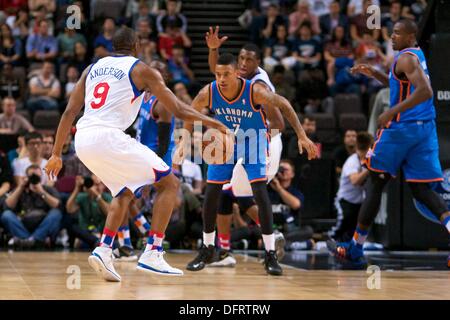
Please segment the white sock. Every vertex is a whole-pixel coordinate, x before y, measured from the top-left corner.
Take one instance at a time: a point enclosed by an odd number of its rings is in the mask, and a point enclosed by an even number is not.
[[[214,231],[210,233],[207,233],[203,232],[203,242],[206,247],[208,247],[210,245],[215,245],[215,238],[216,232]]]
[[[273,233],[268,235],[262,234],[262,236],[266,252],[267,251],[274,251],[275,249],[275,237]]]

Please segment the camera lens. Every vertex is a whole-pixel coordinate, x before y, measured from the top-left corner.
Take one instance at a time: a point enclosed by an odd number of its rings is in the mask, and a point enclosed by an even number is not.
[[[94,184],[94,183],[91,177],[85,177],[84,180],[84,187],[88,188],[88,189],[92,187]]]
[[[28,178],[30,184],[35,185],[39,184],[41,181],[41,177],[35,174],[31,174]]]

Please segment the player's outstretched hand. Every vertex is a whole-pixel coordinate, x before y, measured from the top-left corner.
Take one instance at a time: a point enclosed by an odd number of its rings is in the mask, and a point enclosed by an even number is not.
[[[229,38],[226,36],[219,38],[219,26],[216,26],[214,30],[212,27],[209,27],[209,31],[207,32],[205,37],[207,45],[209,49],[216,49],[220,48],[223,43],[224,42]]]
[[[373,77],[374,75],[374,70],[371,65],[365,64],[358,64],[350,69],[350,73],[353,74],[360,73],[369,77]]]
[[[311,160],[317,158],[318,152],[316,145],[308,138],[306,136],[298,139],[298,143],[299,153],[302,154],[303,152],[303,148],[306,149],[308,156],[308,160]]]
[[[57,155],[52,155],[48,161],[46,166],[45,167],[45,171],[49,179],[50,180],[55,181],[62,167],[62,162],[61,157],[55,156]]]

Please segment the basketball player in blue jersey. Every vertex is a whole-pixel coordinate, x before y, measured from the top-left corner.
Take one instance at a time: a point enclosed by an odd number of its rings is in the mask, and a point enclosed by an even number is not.
[[[230,54],[222,54],[218,59],[215,70],[216,80],[202,89],[193,101],[192,106],[198,111],[208,108],[214,113],[214,117],[234,132],[237,126],[245,134],[252,130],[264,138],[256,140],[257,143],[248,143],[244,140],[240,140],[238,133],[233,162],[224,164],[208,166],[207,181],[203,211],[203,244],[196,258],[187,265],[187,270],[196,271],[203,269],[213,258],[215,251],[215,228],[218,205],[218,200],[221,194],[223,185],[230,182],[235,164],[240,157],[244,159],[243,166],[248,176],[256,203],[259,209],[259,217],[265,249],[265,257],[264,264],[267,273],[273,275],[281,275],[282,271],[275,252],[273,229],[273,215],[266,185],[267,178],[266,173],[267,128],[264,111],[261,106],[263,102],[267,108],[278,108],[287,119],[297,134],[299,150],[307,149],[309,160],[317,157],[317,151],[315,146],[307,137],[292,106],[286,99],[265,89],[261,84],[248,81],[239,77],[236,59]],[[192,125],[186,124],[185,129],[192,131]],[[177,147],[183,149],[183,139]],[[256,155],[256,161],[252,161],[252,156]],[[238,150],[244,150],[244,154]]]
[[[378,212],[383,188],[391,178],[396,176],[401,168],[414,197],[426,205],[434,215],[434,220],[443,224],[450,233],[450,213],[443,199],[429,187],[429,182],[442,181],[442,174],[439,158],[439,150],[435,122],[436,113],[433,103],[433,92],[431,86],[425,57],[423,52],[417,45],[416,39],[417,27],[415,23],[409,20],[401,20],[395,24],[392,36],[393,49],[399,51],[394,60],[389,75],[383,73],[366,64],[355,66],[351,71],[355,73],[361,73],[367,76],[375,78],[390,87],[390,109],[379,116],[378,121],[380,129],[377,135],[377,139],[367,157],[366,162],[367,167],[370,171],[370,184],[366,198],[361,207],[358,218],[358,222],[354,236],[350,243],[337,244],[331,240],[328,244],[330,251],[337,257],[361,265],[365,263],[363,255],[363,243],[367,237],[368,231]],[[450,268],[450,256],[447,262]]]
[[[259,226],[258,209],[253,198],[249,184],[242,176],[242,168],[239,164],[235,169],[236,180],[232,179],[232,183],[225,185],[220,199],[217,220],[217,226],[220,249],[215,260],[210,266],[234,266],[236,261],[230,253],[230,239],[232,219],[232,203],[236,202],[243,211]],[[261,61],[261,53],[259,47],[249,42],[241,48],[238,57],[238,66],[239,76],[250,81],[260,83],[262,88],[269,91],[275,92],[275,88],[271,82],[266,71],[260,67]],[[278,171],[282,149],[281,131],[285,128],[284,120],[280,111],[278,108],[265,108],[271,138],[270,143],[269,162],[267,175],[269,183]],[[211,72],[215,72],[217,61],[219,54],[219,49],[228,38],[227,36],[219,37],[219,25],[214,28],[210,27],[205,37],[206,42],[209,49],[208,61]],[[284,253],[284,246],[285,240],[281,231],[275,234],[277,253],[281,257]]]
[[[148,147],[153,151],[170,167],[172,166],[172,154],[175,145],[174,136],[174,132],[175,120],[173,115],[155,96],[149,92],[145,93],[138,117],[137,134],[136,138],[139,142]],[[158,61],[154,61],[149,65],[160,72],[165,82],[167,83],[169,78],[169,74],[165,63]]]

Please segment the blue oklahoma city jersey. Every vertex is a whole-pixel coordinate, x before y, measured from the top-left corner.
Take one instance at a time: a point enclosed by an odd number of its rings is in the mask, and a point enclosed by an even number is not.
[[[366,163],[369,169],[376,172],[386,172],[395,177],[401,168],[407,182],[433,182],[442,180],[442,172],[439,159],[439,148],[435,122],[435,110],[432,97],[397,115],[388,126],[379,130],[376,140],[372,149],[368,154]],[[417,57],[425,73],[429,77],[425,58],[420,48],[408,48],[399,52],[395,58],[389,77],[391,102],[391,108],[408,98],[415,89],[411,82],[407,79],[399,79],[395,72],[395,66],[400,55],[409,54]]]
[[[240,93],[231,101],[225,98],[220,91],[218,85],[215,81],[210,84],[210,108],[214,113],[214,118],[221,122],[231,130],[236,133],[236,139],[234,147],[234,163],[229,163],[218,165],[209,165],[208,170],[207,179],[208,183],[226,183],[230,182],[234,168],[234,164],[239,158],[243,159],[243,166],[251,183],[261,181],[267,181],[266,168],[266,158],[268,150],[268,139],[266,118],[262,107],[253,105],[252,96],[252,91],[253,85],[251,81],[240,79],[242,86]]]
[[[148,147],[153,151],[156,152],[158,148],[159,144],[158,137],[158,126],[157,121],[153,114],[153,109],[158,101],[156,96],[146,93],[143,100],[139,113],[136,139],[141,143]],[[172,152],[175,145],[173,132],[174,130],[174,117],[172,117],[170,132],[170,138],[169,147],[167,152],[162,158],[167,165],[172,166]]]
[[[238,129],[243,131],[238,132],[235,147],[235,160],[242,156],[242,152],[245,152],[244,163],[248,163],[251,158],[259,153],[258,162],[265,163],[265,158],[268,146],[267,141],[267,128],[266,117],[262,107],[253,105],[251,91],[253,85],[251,81],[240,79],[242,86],[241,90],[237,97],[230,101],[223,96],[216,81],[212,82],[210,86],[210,92],[211,96],[210,107],[214,114],[214,118],[221,122],[234,132]],[[244,148],[240,149],[238,144],[245,136],[247,140]]]
[[[402,101],[403,101],[414,92],[415,88],[411,82],[407,79],[399,79],[395,72],[395,67],[399,57],[403,54],[409,54],[417,57],[423,70],[429,79],[429,74],[425,57],[423,51],[418,47],[416,48],[408,48],[400,51],[395,57],[389,74],[390,96],[390,105],[393,107]],[[436,115],[435,108],[433,102],[433,98],[431,98],[397,115],[394,121],[399,122],[406,121],[429,120],[435,119]]]

